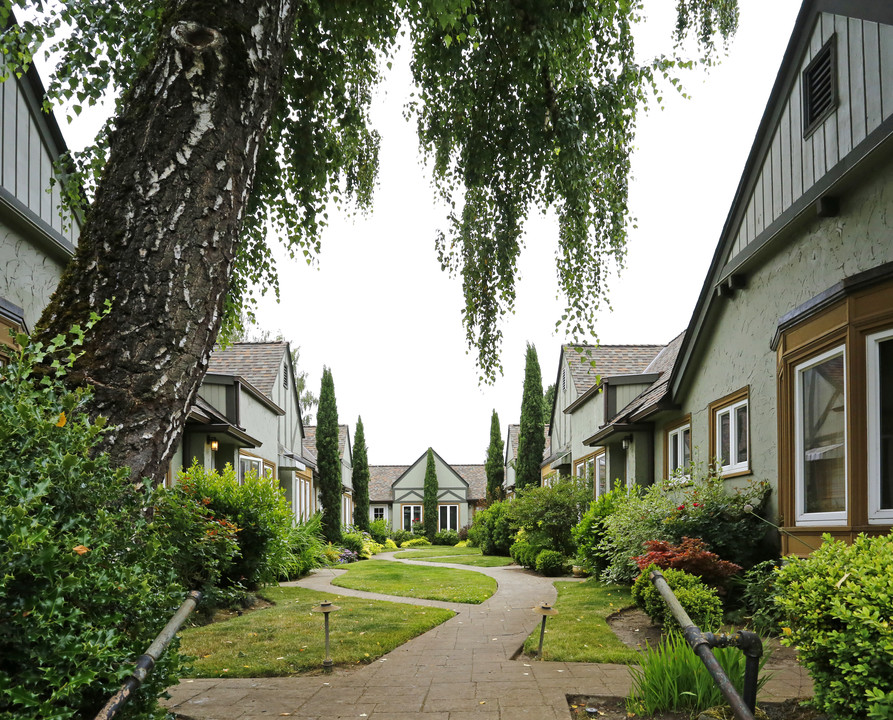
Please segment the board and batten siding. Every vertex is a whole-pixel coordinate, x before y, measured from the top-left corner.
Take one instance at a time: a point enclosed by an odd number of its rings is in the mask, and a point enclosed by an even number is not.
[[[0,183],[0,187],[52,230],[72,245],[76,245],[78,230],[77,224],[63,219],[60,210],[62,200],[58,184],[50,187],[53,174],[53,162],[64,148],[54,147],[45,117],[40,114],[41,98],[37,97],[26,77],[18,78],[12,76],[0,85]],[[0,62],[0,72],[5,71],[5,66]]]
[[[731,262],[765,231],[778,218],[887,119],[893,116],[893,26],[829,13],[821,13],[814,28],[804,57],[758,174],[745,210],[739,220],[735,239],[728,257]],[[833,34],[836,34],[836,68],[838,103],[834,112],[809,137],[803,138],[803,109],[802,72]]]

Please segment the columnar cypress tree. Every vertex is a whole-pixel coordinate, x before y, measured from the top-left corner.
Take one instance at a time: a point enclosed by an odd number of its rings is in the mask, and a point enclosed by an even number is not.
[[[501,429],[497,413],[494,408],[491,418],[490,440],[485,467],[487,483],[486,495],[488,504],[497,501],[504,499],[504,490],[503,486],[505,474],[504,459],[504,443],[501,436]]]
[[[527,348],[518,445],[516,468],[516,489],[520,490],[528,486],[539,486],[541,481],[541,466],[544,448],[543,395],[541,372],[535,347],[528,343]]]
[[[433,451],[430,447],[427,454],[427,461],[424,479],[423,502],[423,521],[426,538],[432,542],[437,531],[437,517],[438,507],[437,503],[438,495],[438,484]]]
[[[322,531],[325,538],[334,544],[341,541],[341,471],[338,442],[338,419],[333,378],[330,370],[324,366],[319,399],[316,441],[318,467],[320,478],[320,495],[323,508],[322,519]]]
[[[353,457],[352,480],[354,499],[353,525],[368,532],[370,523],[369,518],[369,470],[362,418],[358,417],[355,434],[353,450]]]

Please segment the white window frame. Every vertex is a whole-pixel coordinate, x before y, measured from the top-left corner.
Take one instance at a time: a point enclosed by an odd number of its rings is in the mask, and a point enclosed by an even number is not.
[[[594,456],[594,468],[593,473],[594,495],[597,498],[604,494],[610,493],[610,483],[607,474],[607,452],[604,450]],[[604,492],[600,492],[601,483],[604,482]]]
[[[844,382],[843,395],[844,408],[848,402],[846,346],[841,344],[795,366],[793,379],[794,387],[794,397],[795,507],[796,525],[803,526],[846,525],[849,506],[848,479],[848,423],[844,421],[844,461],[843,465],[844,501],[844,509],[840,511],[805,513],[804,462],[805,449],[804,445],[803,430],[801,378],[802,373],[838,355],[842,357]]]
[[[881,508],[880,476],[881,472],[881,447],[882,439],[880,435],[880,356],[879,347],[882,342],[893,340],[893,328],[866,336],[867,394],[867,429],[868,465],[868,520],[870,524],[890,524],[893,520],[893,508]]]
[[[264,466],[263,459],[258,457],[240,454],[239,457],[239,483],[244,483],[246,475],[249,474],[252,469],[256,469],[256,474],[258,478],[264,477]],[[249,466],[246,470],[243,463]]]
[[[722,407],[715,410],[714,438],[714,448],[716,452],[716,461],[720,463],[721,433],[721,420],[723,416],[728,415],[729,421],[729,438],[730,462],[726,465],[721,465],[721,475],[727,475],[749,471],[750,446],[749,421],[749,398],[745,398],[734,403]],[[746,432],[748,437],[746,439],[746,457],[742,460],[737,456],[738,438],[737,410],[742,407],[747,410]]]
[[[400,517],[401,528],[406,531],[411,532],[413,522],[423,522],[423,506],[419,504],[406,503],[401,505],[401,519]],[[405,527],[405,508],[414,508],[410,512],[411,514],[409,528]],[[417,507],[418,511],[418,520],[414,519],[416,515],[414,511]]]
[[[691,461],[691,423],[689,422],[678,426],[667,432],[667,472],[670,480],[676,478],[685,480],[689,479],[688,471]],[[684,453],[684,433],[687,431],[689,435],[689,459],[688,463],[685,462]],[[673,468],[673,460],[674,450],[681,460],[679,465]]]
[[[452,503],[448,504],[438,504],[438,531],[451,530],[458,532],[459,528],[460,509],[458,504]],[[442,513],[445,509],[447,521],[449,521],[449,508],[455,508],[456,514],[455,518],[456,526],[454,527],[444,527],[442,522],[443,518]]]
[[[385,506],[373,506],[372,511],[372,521],[374,522],[380,520],[386,520],[385,513]],[[380,517],[378,516],[380,513]]]

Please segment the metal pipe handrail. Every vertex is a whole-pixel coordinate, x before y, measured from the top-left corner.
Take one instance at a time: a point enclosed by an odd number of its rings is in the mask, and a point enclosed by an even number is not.
[[[704,633],[693,623],[659,570],[653,570],[648,576],[669,607],[674,617],[682,628],[683,636],[703,663],[729,705],[737,720],[754,720],[754,716],[760,659],[762,655],[762,642],[757,634],[747,631],[739,631],[733,636]],[[725,647],[727,646],[739,647],[745,654],[744,698],[740,695],[711,651],[712,647]]]
[[[200,591],[190,591],[186,599],[143,655],[137,658],[133,673],[127,678],[121,688],[109,700],[96,716],[94,720],[110,720],[129,700],[132,693],[140,687],[182,625],[201,599],[202,595]]]

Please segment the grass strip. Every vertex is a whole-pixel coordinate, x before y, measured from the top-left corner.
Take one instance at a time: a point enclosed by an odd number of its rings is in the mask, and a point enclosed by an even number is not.
[[[428,562],[437,562],[467,565],[475,567],[499,567],[511,565],[514,561],[510,557],[496,556],[483,556],[479,548],[461,547],[449,547],[439,546],[439,547],[410,550],[398,553],[394,557],[400,559]]]
[[[181,652],[194,657],[192,677],[280,677],[321,671],[324,657],[324,620],[321,614],[309,611],[323,600],[331,600],[342,609],[330,615],[330,654],[336,666],[368,664],[402,644],[453,617],[454,612],[443,609],[339,596],[297,587],[274,587],[263,590],[263,596],[277,604],[272,607],[247,613],[227,621],[183,630],[181,634]]]
[[[640,660],[638,653],[621,642],[607,624],[606,618],[613,613],[633,604],[629,589],[621,586],[603,584],[593,579],[583,582],[555,582],[559,597],[554,606],[559,615],[548,617],[543,651],[544,659],[551,661],[637,664]],[[524,652],[534,656],[539,646],[540,626],[525,641]]]
[[[345,566],[348,572],[334,579],[331,584],[351,589],[397,596],[476,604],[482,603],[496,591],[497,585],[495,580],[483,574],[470,571],[447,568],[427,567],[384,561],[370,560]]]
[[[396,553],[394,557],[400,559],[415,559],[427,557],[462,556],[482,556],[480,548],[470,547],[432,546],[430,547],[407,549]]]

